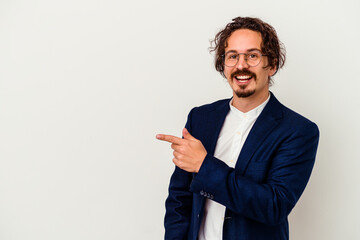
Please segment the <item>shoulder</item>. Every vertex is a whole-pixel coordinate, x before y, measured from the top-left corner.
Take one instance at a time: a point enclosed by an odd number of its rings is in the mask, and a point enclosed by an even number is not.
[[[212,125],[213,123],[222,121],[222,118],[226,115],[230,108],[229,103],[230,99],[222,99],[211,103],[195,107],[191,110],[188,116],[187,123],[186,125],[188,130],[191,129],[197,129],[201,131],[205,131],[203,128],[208,125],[209,122],[213,122],[209,125]],[[194,132],[190,133],[194,134]]]
[[[281,103],[279,101],[279,103],[281,107],[281,111],[283,116],[282,121],[282,127],[283,127],[287,128],[289,132],[297,132],[302,131],[307,132],[311,132],[316,135],[320,134],[319,133],[318,125],[306,117],[291,109],[285,106]]]
[[[194,107],[191,111],[191,113],[198,114],[204,114],[215,111],[216,110],[220,109],[225,108],[229,105],[229,101],[232,99],[230,98],[226,99],[224,99],[218,100],[214,102],[207,104],[202,105]]]
[[[315,123],[306,117],[299,113],[289,108],[288,107],[281,104],[282,105],[282,109],[284,116],[284,118],[291,122],[296,122],[297,124],[301,122],[302,123],[305,125],[316,125]]]

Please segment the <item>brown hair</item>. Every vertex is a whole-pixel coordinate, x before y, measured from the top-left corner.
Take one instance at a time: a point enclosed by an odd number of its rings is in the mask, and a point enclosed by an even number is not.
[[[285,49],[283,44],[279,40],[276,32],[274,28],[270,25],[257,18],[245,17],[237,17],[232,20],[232,22],[228,23],[224,29],[217,33],[215,37],[211,42],[210,52],[215,52],[215,69],[219,72],[225,77],[224,72],[224,60],[223,56],[225,53],[225,49],[227,46],[227,40],[233,32],[239,29],[247,29],[258,32],[262,35],[261,51],[268,57],[268,65],[263,68],[270,67],[276,67],[276,73],[275,71],[274,76],[279,69],[282,68],[285,62]],[[272,81],[270,76],[269,78],[270,85]]]

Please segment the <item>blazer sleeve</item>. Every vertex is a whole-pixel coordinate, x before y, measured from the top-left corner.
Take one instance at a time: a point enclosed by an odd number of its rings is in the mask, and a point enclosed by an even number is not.
[[[191,184],[190,190],[197,194],[204,192],[208,193],[217,202],[225,206],[232,211],[254,220],[271,225],[276,225],[285,220],[303,192],[308,181],[314,164],[319,136],[319,132],[317,127],[314,123],[311,122],[293,131],[285,139],[273,154],[273,158],[265,181],[260,183],[254,181],[242,175],[236,174],[235,169],[227,166],[224,162],[210,155],[207,155],[198,173],[194,178]]]
[[[165,202],[165,206],[166,210],[164,222],[165,230],[165,240],[186,239],[189,229],[191,218],[192,206],[193,194],[190,190],[190,184],[193,178],[193,174],[185,171],[175,166],[175,169],[170,179],[170,182],[168,190],[168,196]],[[185,126],[191,134],[191,117],[193,110],[191,110],[188,116],[187,122]]]

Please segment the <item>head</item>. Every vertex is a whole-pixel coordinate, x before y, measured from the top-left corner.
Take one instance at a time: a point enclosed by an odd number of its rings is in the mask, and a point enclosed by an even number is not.
[[[276,69],[271,76],[268,76],[268,84],[271,85],[272,83],[272,76],[275,75],[278,70],[283,67],[285,60],[285,50],[282,43],[278,40],[277,34],[274,28],[270,25],[257,18],[245,17],[237,17],[230,22],[223,30],[216,34],[215,38],[212,42],[212,46],[210,47],[210,51],[215,53],[215,66],[216,70],[222,74],[226,79],[230,78],[226,74],[227,67],[224,64],[224,56],[225,52],[228,47],[228,41],[231,35],[236,31],[241,29],[245,29],[253,31],[259,33],[261,38],[260,49],[264,57],[263,63],[266,62],[267,64],[261,66],[265,69]],[[251,67],[247,70],[251,71]]]

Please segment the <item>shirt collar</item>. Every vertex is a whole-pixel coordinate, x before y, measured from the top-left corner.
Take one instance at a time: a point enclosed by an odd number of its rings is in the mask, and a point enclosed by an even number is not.
[[[233,99],[233,97],[230,101],[229,104],[231,113],[232,113],[237,116],[243,118],[257,118],[260,114],[268,102],[270,98],[270,93],[268,97],[265,101],[255,108],[245,113],[242,112],[236,108],[232,105]]]

